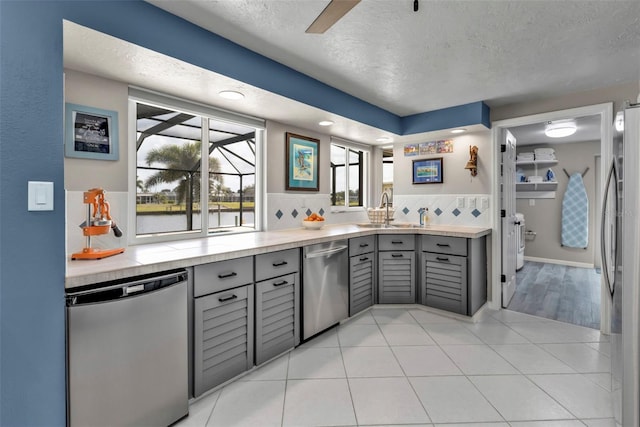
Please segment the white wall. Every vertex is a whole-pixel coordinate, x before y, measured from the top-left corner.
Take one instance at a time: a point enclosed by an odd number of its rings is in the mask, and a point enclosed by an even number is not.
[[[639,95],[640,91],[640,82],[636,81],[613,86],[587,91],[529,102],[491,108],[491,122],[505,119],[521,117],[531,115],[555,111],[610,102],[614,102],[614,113],[622,109],[625,101],[629,101],[633,102]]]
[[[597,207],[596,194],[596,170],[595,163],[596,155],[600,154],[600,141],[546,145],[529,145],[517,148],[517,152],[530,151],[539,147],[550,147],[555,149],[558,162],[556,166],[551,167],[555,174],[558,182],[558,186],[555,199],[533,199],[536,206],[530,206],[529,199],[516,199],[516,210],[524,214],[525,218],[526,229],[537,232],[534,240],[526,240],[525,256],[577,263],[593,265],[595,244],[596,240]],[[589,166],[589,170],[584,177],[584,181],[589,203],[589,236],[587,249],[569,248],[561,246],[561,225],[562,201],[568,182],[568,177],[563,173],[563,168],[567,170],[569,174],[576,172],[583,172]],[[522,168],[526,175],[533,175],[533,168]],[[548,168],[544,168],[538,173],[544,176]]]
[[[266,230],[275,230],[300,227],[302,218],[306,216],[308,211],[320,213],[324,216],[327,223],[363,222],[367,218],[363,208],[353,211],[332,212],[330,194],[330,135],[307,130],[272,121],[267,121],[266,138],[267,189]],[[319,192],[299,191],[286,191],[285,140],[286,132],[312,137],[320,140],[319,149]],[[374,167],[381,169],[381,160],[376,163],[372,155],[372,162]]]
[[[128,88],[127,84],[72,70],[65,69],[65,102],[118,112],[119,159],[115,161],[71,158],[64,157],[64,169],[65,189],[69,191],[83,191],[95,187],[103,188],[108,191],[127,191],[128,179]]]
[[[490,130],[454,137],[454,152],[422,156],[404,156],[404,144],[394,144],[394,192],[393,197],[396,221],[417,223],[419,219],[418,209],[424,207],[429,208],[431,224],[478,226],[490,226],[490,214],[492,201],[490,194],[493,177],[493,167],[490,151]],[[443,157],[443,184],[412,184],[412,170],[413,160]],[[471,177],[470,172],[464,168],[469,159],[469,147],[474,145],[478,147],[478,176]],[[458,202],[461,197],[464,201],[464,207],[459,207]],[[482,206],[482,199],[486,199],[488,206]],[[475,201],[476,207],[471,206],[470,201]]]

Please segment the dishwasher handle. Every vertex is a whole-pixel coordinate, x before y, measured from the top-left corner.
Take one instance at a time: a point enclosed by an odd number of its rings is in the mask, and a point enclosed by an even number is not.
[[[346,245],[343,245],[325,250],[320,250],[312,252],[307,253],[304,257],[308,259],[311,258],[326,257],[346,250],[349,247]]]
[[[186,282],[188,274],[186,270],[179,270],[157,275],[140,276],[136,278],[123,279],[111,282],[106,282],[104,286],[99,285],[91,289],[74,292],[68,292],[66,296],[67,306],[77,306],[87,304],[92,304],[125,298],[138,295],[144,293],[151,292],[180,283]]]

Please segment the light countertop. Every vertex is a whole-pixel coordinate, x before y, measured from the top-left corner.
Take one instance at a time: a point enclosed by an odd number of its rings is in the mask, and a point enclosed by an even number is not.
[[[128,247],[124,253],[100,260],[68,260],[65,284],[66,289],[108,281],[223,260],[294,248],[333,240],[377,234],[420,234],[472,238],[477,238],[491,233],[491,229],[483,227],[433,225],[425,227],[417,227],[408,225],[395,224],[393,228],[367,228],[352,224],[325,225],[321,230],[309,230],[301,228],[273,231],[246,233],[141,245]]]

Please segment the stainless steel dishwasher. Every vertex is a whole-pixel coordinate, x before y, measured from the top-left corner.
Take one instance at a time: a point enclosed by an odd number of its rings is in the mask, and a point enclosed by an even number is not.
[[[307,339],[348,317],[349,298],[348,293],[348,242],[344,240],[338,240],[304,247],[303,274],[303,339]]]
[[[67,328],[68,424],[72,426],[167,426],[188,414],[187,271],[180,270],[148,276],[142,276],[122,282],[107,282],[91,289],[68,292],[66,297],[67,313]]]

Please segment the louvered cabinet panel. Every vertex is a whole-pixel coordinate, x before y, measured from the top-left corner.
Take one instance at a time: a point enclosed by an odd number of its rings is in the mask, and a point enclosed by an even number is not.
[[[382,304],[404,303],[409,304],[415,303],[416,299],[415,284],[415,252],[402,251],[396,252],[379,252],[378,257],[379,301]]]
[[[299,342],[299,305],[296,301],[299,297],[299,274],[295,273],[256,283],[256,297],[255,301],[256,307],[256,364],[260,364],[296,346]]]
[[[424,294],[422,295],[424,304],[432,307],[467,315],[467,257],[443,254],[427,253],[423,253],[423,288]]]
[[[254,296],[253,285],[247,285],[241,287],[196,298],[194,304],[194,395],[197,396],[245,371],[253,366],[253,352]]]
[[[350,317],[365,309],[373,305],[374,301],[374,286],[375,280],[374,253],[364,254],[350,257],[349,272],[350,294]]]

